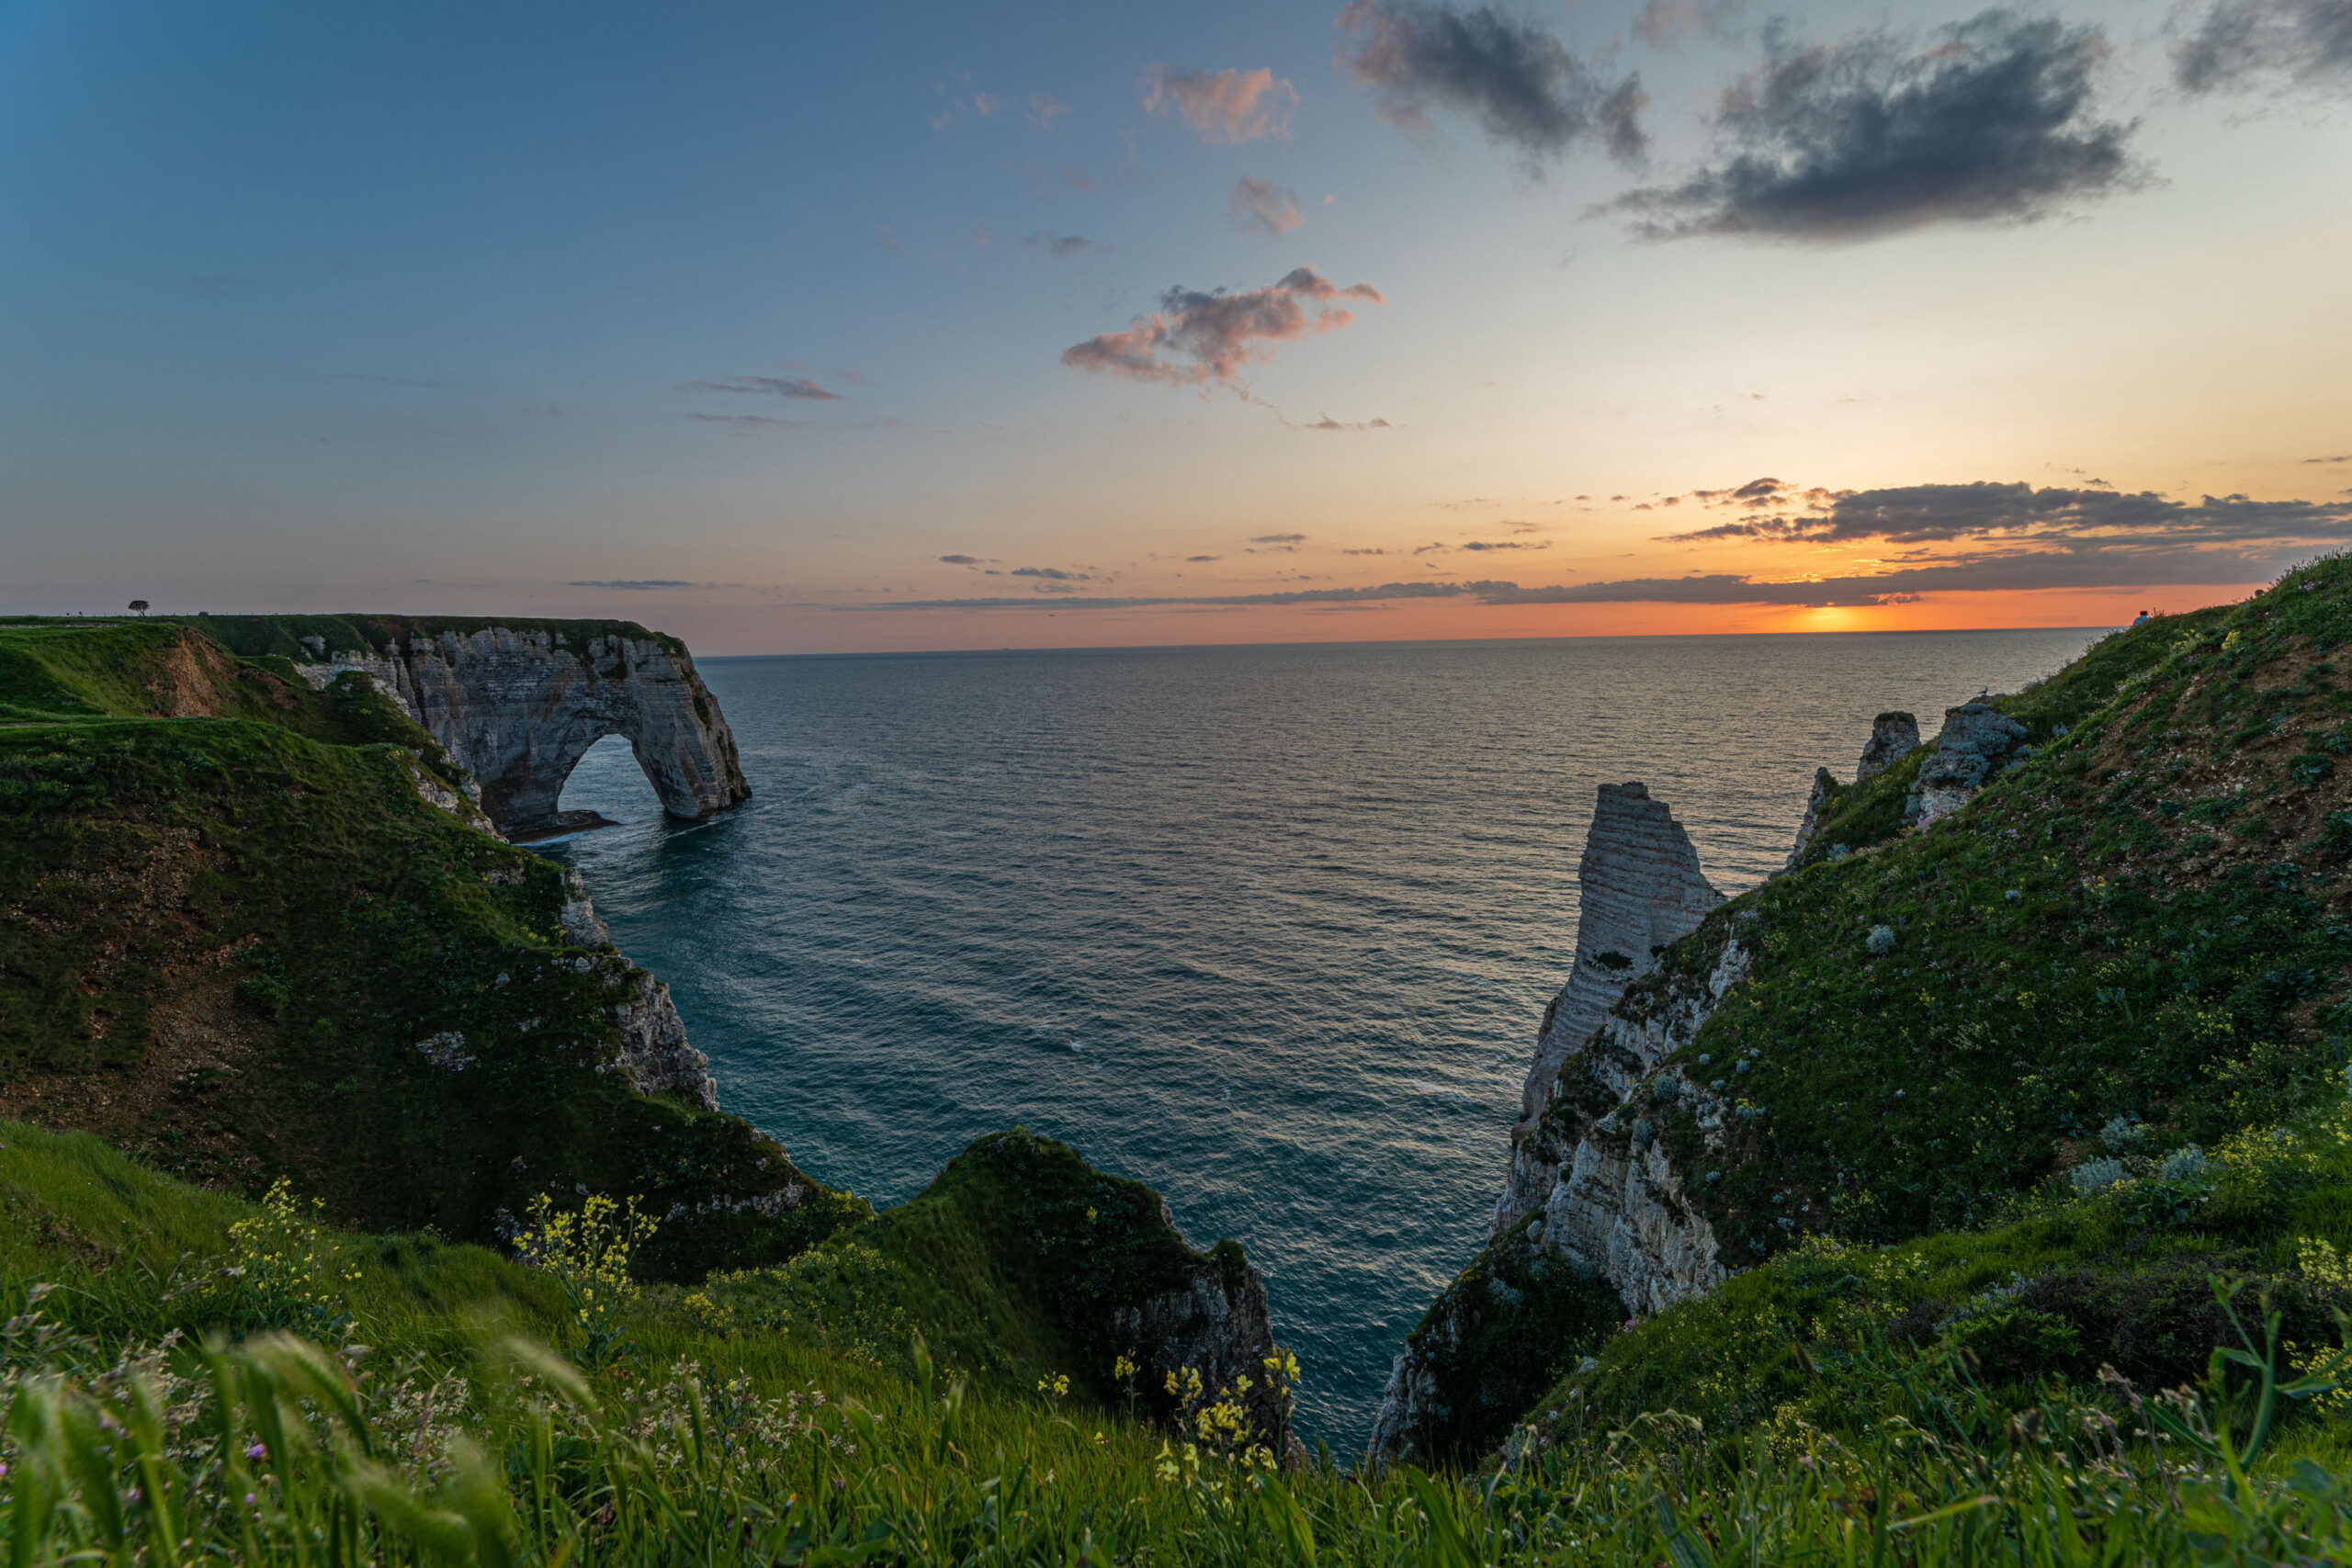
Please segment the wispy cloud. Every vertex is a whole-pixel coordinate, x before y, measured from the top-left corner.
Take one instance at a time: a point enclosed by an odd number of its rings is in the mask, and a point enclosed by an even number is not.
[[[1349,423],[1339,422],[1325,413],[1315,422],[1292,426],[1297,429],[1311,431],[1339,433],[1393,428],[1390,422],[1384,418],[1376,417],[1367,421]]]
[[[678,580],[577,580],[568,582],[569,587],[616,590],[671,590],[714,586]]]
[[[1255,232],[1270,239],[1279,239],[1300,227],[1304,220],[1298,210],[1296,194],[1263,179],[1244,175],[1238,180],[1229,200],[1229,215],[1234,227],[1244,232]]]
[[[839,395],[826,389],[812,379],[802,378],[739,377],[686,381],[678,387],[682,392],[763,395],[793,400],[842,400]]]
[[[1194,71],[1159,64],[1146,74],[1143,104],[1146,112],[1156,116],[1176,113],[1206,142],[1234,144],[1264,139],[1286,139],[1289,133],[1289,118],[1298,101],[1298,94],[1290,81],[1273,76],[1271,69]]]
[[[1653,49],[1670,50],[1693,34],[1720,32],[1740,10],[1744,0],[1646,0],[1633,20],[1633,31]]]
[[[1768,30],[1768,61],[1724,91],[1716,113],[1717,159],[1679,183],[1636,189],[1601,209],[1631,216],[1639,232],[1655,239],[1712,234],[1834,242],[1863,239],[1942,221],[2029,221],[2142,183],[2146,176],[2127,149],[2131,127],[2095,116],[2094,75],[2109,51],[2102,30],[1992,9],[1942,30],[1930,44],[1882,28],[1829,43],[1796,44],[1781,27]]]
[[[1407,129],[1425,129],[1433,107],[1472,115],[1491,140],[1518,149],[1533,164],[1565,153],[1581,141],[1596,138],[1620,161],[1637,162],[1645,152],[1648,140],[1640,117],[1648,101],[1636,74],[1609,85],[1552,34],[1490,6],[1464,8],[1404,0],[1352,0],[1338,17],[1337,63],[1377,95],[1382,116]]]
[[[1051,131],[1058,121],[1073,113],[1071,106],[1046,94],[1030,94],[1028,100],[1029,108],[1026,118],[1029,123],[1037,129]]]
[[[2172,52],[2176,81],[2191,93],[2256,89],[2267,83],[2284,83],[2305,88],[2333,89],[2352,85],[2352,0],[2215,0],[2175,44]],[[2176,15],[2176,24],[2192,13],[2185,5]]]
[[[1049,231],[1040,231],[1027,237],[1023,243],[1024,249],[1041,251],[1050,257],[1066,258],[1113,248],[1081,235],[1061,235]]]
[[[728,415],[692,412],[684,415],[686,419],[699,423],[727,426],[744,433],[764,428],[793,428],[804,425],[808,422],[756,415]]]
[[[1345,327],[1354,319],[1340,299],[1385,303],[1383,295],[1365,283],[1340,288],[1308,266],[1301,266],[1269,287],[1237,293],[1169,289],[1155,314],[1137,318],[1125,332],[1099,334],[1064,351],[1060,363],[1071,368],[1113,374],[1138,381],[1199,388],[1212,383],[1241,390],[1238,375],[1250,361],[1269,358],[1280,344]]]

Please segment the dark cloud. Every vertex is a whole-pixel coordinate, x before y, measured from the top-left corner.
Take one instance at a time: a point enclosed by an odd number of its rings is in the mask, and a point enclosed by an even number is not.
[[[2109,51],[2101,30],[1990,10],[1947,28],[1929,45],[1883,29],[1828,43],[1796,46],[1778,28],[1768,34],[1769,61],[1724,92],[1715,120],[1722,157],[1679,184],[1636,189],[1602,209],[1626,214],[1648,238],[1734,234],[1830,242],[1863,239],[1940,221],[2028,221],[2143,182],[2144,175],[2126,149],[2131,128],[2093,115],[2093,75]]]
[[[1455,547],[1464,550],[1481,552],[1495,551],[1545,550],[1553,547],[1550,541],[1532,542],[1527,541],[1474,541],[1463,542]]]
[[[802,378],[741,377],[689,381],[681,384],[678,390],[693,392],[765,395],[795,400],[842,400],[839,395],[826,389],[813,380]]]
[[[1351,432],[1392,428],[1389,421],[1377,417],[1368,421],[1346,423],[1335,421],[1326,412],[1317,421],[1293,427],[1306,430],[1326,432]]]
[[[1042,251],[1051,257],[1063,258],[1112,248],[1081,235],[1058,235],[1050,231],[1039,231],[1023,241],[1023,248]]]
[[[1169,289],[1154,315],[1137,318],[1125,332],[1100,334],[1064,351],[1060,363],[1071,368],[1109,373],[1139,381],[1198,387],[1213,383],[1240,389],[1238,374],[1250,360],[1270,358],[1277,344],[1349,325],[1354,315],[1337,301],[1348,299],[1385,304],[1384,296],[1365,283],[1340,288],[1308,266],[1301,266],[1269,287],[1237,293]]]
[[[1735,522],[1663,536],[1677,543],[1736,539],[1826,544],[1875,541],[1897,544],[2010,543],[2120,552],[2161,547],[2266,546],[2287,540],[2326,541],[2352,538],[2352,508],[2339,502],[2256,502],[2241,495],[2178,502],[2152,491],[2127,493],[2109,489],[2036,488],[2020,481],[1923,485],[1845,492],[1801,491],[1774,480],[1755,482],[1729,494],[1739,498],[1768,483],[1773,501],[1792,494],[1804,499],[1804,509],[1791,513],[1752,513]]]
[[[2309,458],[2302,461],[2307,465],[2327,465],[2347,463],[2352,463],[2352,453],[2336,456]]]
[[[941,563],[963,566],[977,566],[982,564],[980,558],[962,554],[951,554],[936,558]]]
[[[1262,545],[1280,545],[1303,543],[1308,536],[1301,533],[1283,533],[1266,536],[1253,536],[1250,539],[1250,543]]]
[[[1061,569],[1026,567],[1012,570],[1011,576],[1041,579],[1057,581],[1078,581],[1093,580],[1090,574],[1065,570]]]
[[[2217,0],[2205,8],[2193,28],[2177,40],[2172,51],[2176,81],[2188,91],[2198,93],[2248,89],[2280,81],[2308,88],[2334,89],[2352,87],[2352,0]]]
[[[1335,23],[1342,36],[1335,59],[1358,83],[1375,91],[1384,118],[1411,130],[1426,127],[1431,107],[1472,114],[1491,140],[1518,148],[1534,167],[1544,158],[1563,155],[1582,140],[1599,140],[1620,162],[1639,162],[1648,144],[1639,118],[1647,102],[1637,74],[1608,85],[1551,33],[1511,18],[1491,6],[1463,9],[1407,0],[1351,0]]]
[[[1275,186],[1271,181],[1245,175],[1238,180],[1229,200],[1229,216],[1235,229],[1278,240],[1301,226],[1303,220],[1297,209],[1295,192]]]
[[[616,590],[665,590],[695,588],[703,585],[678,580],[580,580],[571,581],[566,585],[573,587]]]
[[[1195,564],[1217,562],[1221,557],[1207,555],[1196,555],[1186,558],[1188,563]]]

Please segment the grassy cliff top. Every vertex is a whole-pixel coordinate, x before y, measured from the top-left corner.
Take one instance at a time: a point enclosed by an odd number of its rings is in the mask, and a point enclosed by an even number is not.
[[[684,640],[629,621],[614,619],[401,615],[379,614],[336,614],[333,615],[201,615],[172,618],[199,630],[222,647],[246,659],[275,655],[305,663],[322,657],[300,640],[315,637],[323,642],[325,656],[353,650],[381,655],[390,642],[408,644],[449,634],[464,637],[487,629],[502,628],[524,634],[546,633],[559,645],[582,653],[597,638],[621,638],[656,645],[675,657],[687,655]]]

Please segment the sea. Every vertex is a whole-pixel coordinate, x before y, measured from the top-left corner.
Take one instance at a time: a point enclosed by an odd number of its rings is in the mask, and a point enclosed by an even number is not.
[[[1508,1134],[1544,1007],[1566,979],[1577,920],[1577,867],[1599,784],[1639,779],[1678,816],[1716,887],[1736,895],[1781,866],[1818,765],[1849,778],[1878,711],[1911,709],[1931,739],[1947,706],[2048,675],[2103,633],[2096,628],[706,659],[699,667],[737,736],[752,800],[704,823],[667,821],[624,741],[602,740],[568,781],[561,805],[596,809],[619,824],[540,846],[582,872],[621,950],[665,980],[730,1110],[780,1139],[808,1173],[886,1206],[917,1194],[969,1139],[1018,1123],[1073,1145],[1096,1166],[1157,1187],[1193,1246],[1234,1235],[1267,1277],[1277,1332],[1302,1362],[1302,1430],[1343,1453],[1363,1444],[1404,1335],[1481,1244],[1508,1160]]]

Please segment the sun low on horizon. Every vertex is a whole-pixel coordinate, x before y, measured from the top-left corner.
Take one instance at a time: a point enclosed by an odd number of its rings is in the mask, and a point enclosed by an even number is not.
[[[2022,6],[1679,0],[1211,4],[1162,11],[1054,6],[335,7],[27,0],[0,13],[0,613],[361,611],[626,617],[714,654],[2100,626],[2240,597],[2352,537],[2352,17],[2338,0],[2081,0]]]

